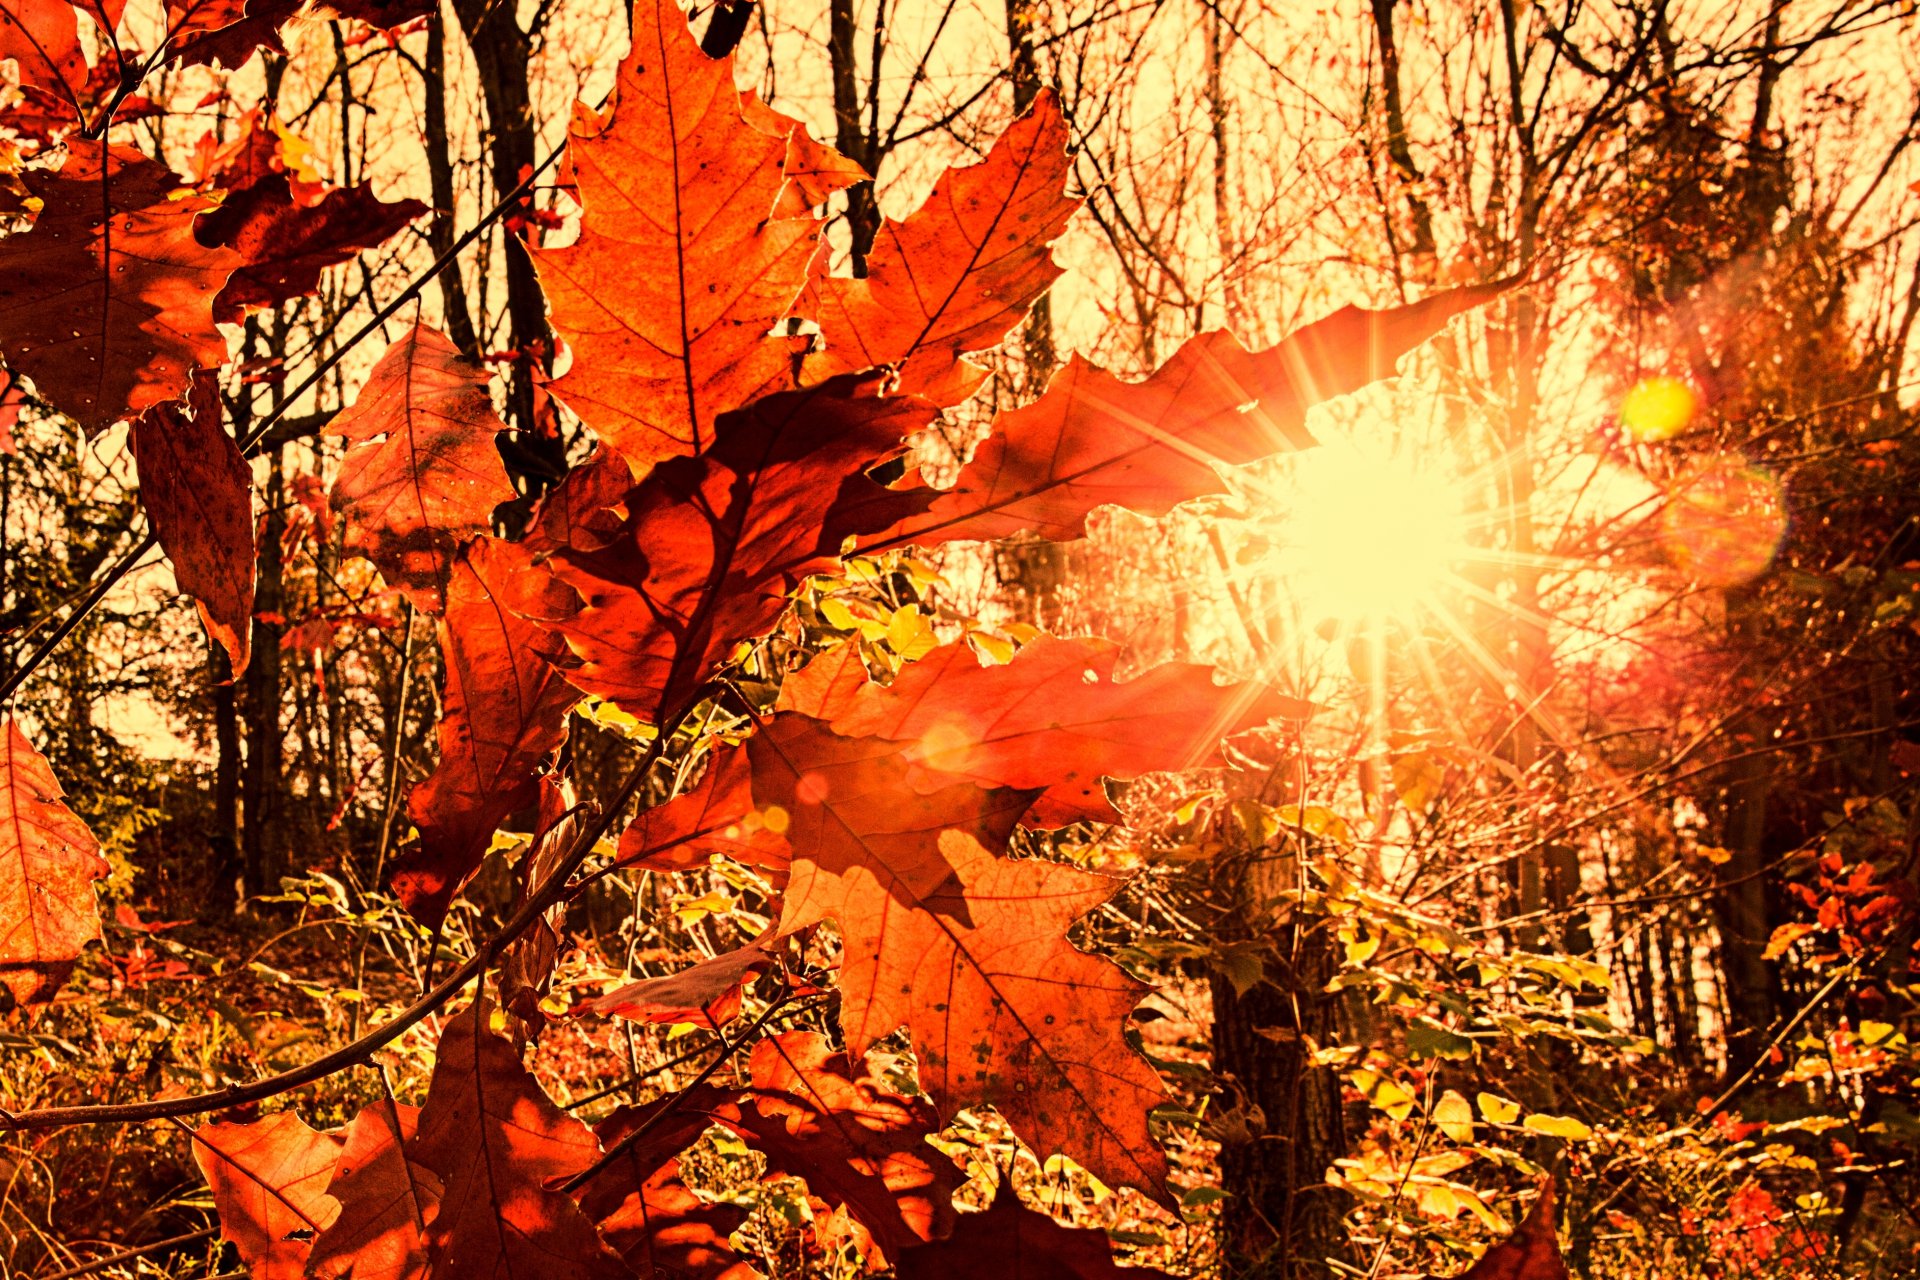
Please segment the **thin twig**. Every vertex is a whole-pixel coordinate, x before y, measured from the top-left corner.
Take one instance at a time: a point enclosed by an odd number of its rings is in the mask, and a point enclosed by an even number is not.
[[[36,1277],[33,1280],[65,1280],[93,1273],[110,1267],[177,1247],[195,1243],[218,1236],[220,1228],[213,1226],[107,1255],[89,1262],[72,1266]]]

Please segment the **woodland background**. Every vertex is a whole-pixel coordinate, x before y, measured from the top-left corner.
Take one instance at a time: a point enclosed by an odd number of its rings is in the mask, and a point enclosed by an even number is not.
[[[1031,401],[1071,353],[1139,379],[1193,335],[1225,326],[1256,350],[1345,303],[1406,304],[1444,287],[1519,280],[1401,363],[1402,377],[1315,410],[1311,429],[1364,474],[1406,467],[1453,478],[1469,553],[1410,609],[1334,608],[1289,519],[1329,478],[1299,455],[1229,470],[1225,492],[1154,518],[1104,510],[1080,543],[1011,540],[871,558],[806,584],[777,638],[782,660],[852,643],[882,672],[958,638],[1008,653],[1035,629],[1120,640],[1123,671],[1193,660],[1314,704],[1280,748],[1116,789],[1126,822],[1034,837],[1033,855],[1092,858],[1133,878],[1073,936],[1156,984],[1134,1024],[1174,1099],[1156,1122],[1184,1194],[1173,1211],[1016,1145],[988,1116],[948,1131],[980,1205],[999,1176],[1063,1220],[1107,1228],[1123,1260],[1184,1276],[1452,1273],[1522,1218],[1543,1170],[1558,1178],[1561,1245],[1580,1276],[1901,1276],[1920,1266],[1914,940],[1920,873],[1920,713],[1915,676],[1920,513],[1920,18],[1894,0],[1265,3],[1261,0],[754,0],[692,13],[704,49],[736,56],[739,80],[877,178],[831,198],[837,269],[859,275],[883,216],[905,217],[947,166],[972,161],[1049,89],[1073,147],[1070,187],[1086,201],[1053,248],[1067,275],[996,351],[984,387],[918,442],[917,466],[949,479],[996,412]],[[312,291],[233,316],[221,399],[234,436],[277,414],[252,463],[259,558],[248,664],[236,677],[147,535],[125,426],[91,434],[11,374],[0,407],[0,669],[16,716],[107,853],[102,934],[49,1005],[0,1020],[0,1105],[8,1112],[201,1092],[307,1063],[407,1004],[516,907],[509,870],[533,835],[524,813],[432,932],[402,911],[384,873],[413,840],[406,796],[434,767],[444,681],[434,623],[351,551],[330,500],[345,446],[323,432],[417,315],[490,368],[514,499],[494,519],[510,538],[593,438],[545,383],[563,365],[525,243],[568,244],[579,222],[560,149],[576,104],[606,101],[629,27],[615,0],[451,1],[288,10],[283,51],[162,62],[135,85],[100,79],[91,106],[123,96],[111,135],[204,184],[247,139],[264,139],[273,172],[353,195],[358,225],[399,224],[319,274]],[[556,1016],[638,977],[667,976],[759,933],[774,910],[768,881],[738,865],[606,877],[565,914],[530,1069],[553,1100],[587,1119],[685,1087],[724,1035],[695,1019],[570,1021]],[[184,1126],[158,1121],[0,1134],[0,1275],[47,1276],[181,1236],[93,1275],[238,1275]],[[861,1275],[859,1234],[737,1142],[711,1133],[681,1162],[704,1202],[737,1208],[736,1258],[769,1275]],[[445,1020],[436,1014],[354,1073],[276,1101],[325,1129],[379,1093],[419,1101]],[[580,798],[609,803],[649,735],[611,702],[587,700],[555,766]],[[0,167],[16,176],[57,143],[36,98],[8,89]],[[1425,554],[1385,491],[1360,480],[1333,498],[1395,541],[1371,566]],[[120,27],[133,48],[160,49],[178,14],[135,0]],[[304,387],[383,305],[421,282],[407,308]],[[532,183],[437,276],[427,269],[529,178]],[[820,1005],[781,1012],[781,1027],[826,1029]]]

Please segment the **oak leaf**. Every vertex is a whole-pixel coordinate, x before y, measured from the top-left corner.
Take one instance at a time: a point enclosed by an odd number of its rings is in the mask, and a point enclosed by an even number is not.
[[[912,1038],[923,1086],[944,1115],[974,1105],[993,1104],[1038,1151],[1068,1153],[1106,1181],[1165,1196],[1165,1158],[1147,1132],[1146,1112],[1164,1098],[1156,1072],[1125,1042],[1125,1020],[1146,989],[1109,961],[1080,952],[1065,940],[1069,926],[1112,896],[1120,882],[1060,865],[992,857],[1038,792],[958,782],[927,794],[906,786],[897,743],[839,737],[809,718],[782,712],[749,739],[756,803],[787,809],[795,861],[777,930],[783,934],[831,918],[842,933],[841,1022],[849,1054],[863,1054],[877,1039],[904,1025]]]
[[[1558,1245],[1554,1224],[1555,1185],[1551,1179],[1543,1179],[1538,1196],[1526,1216],[1510,1238],[1492,1247],[1455,1280],[1568,1280],[1569,1272]]]
[[[133,422],[129,439],[137,467],[142,504],[172,565],[179,589],[195,598],[206,630],[228,654],[231,670],[236,676],[248,666],[255,585],[256,550],[252,500],[252,472],[231,435],[222,426],[221,402],[213,374],[204,372],[197,376],[184,408],[170,403],[152,407]]]
[[[757,1280],[762,1274],[739,1256],[727,1238],[748,1218],[745,1210],[730,1204],[703,1201],[682,1181],[680,1161],[671,1157],[625,1192],[598,1221],[599,1231],[637,1275],[665,1280]]]
[[[1009,663],[983,667],[964,640],[944,645],[902,668],[889,686],[871,682],[853,644],[822,654],[784,683],[777,706],[826,721],[838,735],[899,741],[915,788],[945,785],[958,776],[987,786],[1045,789],[1032,818],[1040,826],[1059,826],[1072,821],[1119,821],[1098,780],[1217,765],[1220,740],[1280,717],[1301,718],[1311,707],[1254,683],[1217,685],[1208,666],[1186,663],[1164,663],[1120,682],[1114,678],[1122,647],[1099,637],[1066,639],[1042,635],[1020,650]]]
[[[633,50],[618,72],[618,106],[611,121],[578,119],[569,153],[583,207],[581,236],[576,244],[535,254],[555,330],[572,350],[572,364],[553,389],[640,474],[658,459],[696,452],[713,441],[717,414],[792,383],[797,339],[769,336],[801,293],[824,223],[811,215],[779,216],[789,138],[758,130],[746,121],[730,58],[714,61],[701,52],[674,0],[636,0],[632,10]]]
[[[110,869],[92,832],[64,802],[63,793],[47,761],[33,747],[13,716],[3,720],[4,754],[0,756],[0,982],[9,1005],[48,1001],[64,982],[82,948],[99,935],[99,917],[91,882],[107,875]]]
[[[962,357],[998,345],[1060,274],[1049,249],[1081,202],[1064,194],[1072,163],[1067,153],[1067,128],[1054,95],[1046,91],[998,140],[981,163],[948,169],[921,208],[903,221],[884,221],[868,254],[865,277],[827,277],[816,282],[805,306],[822,328],[826,349],[807,359],[807,376],[816,377],[886,365],[897,368],[900,392],[923,395],[941,405],[957,404],[977,388],[987,371]]]
[[[305,0],[169,0],[166,6],[167,36],[164,44],[165,60],[185,66],[220,64],[230,70],[241,68],[259,48],[283,55],[288,51],[278,29],[296,15]]]
[[[616,861],[620,867],[660,871],[683,871],[702,867],[716,853],[765,870],[785,871],[790,855],[783,833],[754,808],[751,789],[751,771],[746,752],[733,748],[711,750],[699,781],[685,793],[662,804],[641,810],[621,834]]]
[[[554,1105],[523,1066],[511,1045],[486,1029],[489,1005],[478,1000],[448,1022],[441,1039],[418,1130],[405,1154],[439,1178],[444,1194],[426,1232],[432,1276],[469,1280],[538,1277],[542,1280],[596,1280],[629,1274],[572,1197],[548,1185],[583,1171],[601,1151],[592,1131]]]
[[[315,1237],[330,1225],[341,1210],[338,1201],[327,1192],[342,1146],[337,1138],[314,1131],[291,1112],[283,1112],[249,1123],[214,1122],[193,1131],[193,1154],[211,1190],[223,1237],[235,1245],[255,1280],[297,1280],[304,1275]]]
[[[903,1255],[897,1269],[898,1280],[971,1280],[982,1275],[1001,1280],[1169,1280],[1167,1274],[1154,1269],[1116,1266],[1105,1231],[1065,1227],[1047,1215],[1021,1205],[1011,1188],[1002,1185],[992,1205],[985,1211],[959,1215],[958,1224],[950,1238]]]
[[[1393,374],[1395,360],[1437,332],[1448,320],[1510,286],[1502,283],[1451,290],[1409,306],[1373,311],[1350,306],[1304,328],[1270,349],[1250,353],[1229,332],[1215,331],[1192,338],[1146,380],[1128,383],[1076,356],[1053,378],[1041,398],[1000,415],[953,487],[936,496],[927,511],[861,543],[867,552],[908,543],[929,546],[955,540],[995,540],[1026,531],[1054,541],[1080,538],[1094,509],[1110,504],[1153,517],[1189,499],[1222,491],[1219,465],[1241,464],[1313,443],[1303,424],[1308,407]]]
[[[75,138],[67,142],[68,160],[58,172],[31,168],[20,180],[44,204],[30,231],[0,238],[0,348],[12,369],[32,378],[42,397],[92,432],[183,394],[195,369],[217,367],[226,361],[227,347],[213,320],[212,301],[241,260],[229,250],[202,246],[194,236],[194,220],[213,205],[205,197],[168,198],[179,184],[172,174],[130,147]]]
[[[398,860],[391,883],[412,915],[431,926],[442,920],[452,896],[478,866],[500,821],[539,799],[538,782],[547,757],[565,738],[567,715],[580,696],[561,673],[539,655],[543,633],[504,604],[511,585],[505,580],[519,565],[506,544],[488,537],[471,542],[454,564],[446,612],[437,627],[447,677],[439,728],[440,760],[433,773],[411,792],[408,809],[421,837],[417,846]],[[533,585],[562,590],[549,579],[536,579]]]
[[[417,1132],[419,1108],[384,1100],[367,1105],[347,1126],[327,1194],[339,1203],[338,1216],[315,1240],[307,1264],[307,1275],[331,1280],[426,1280],[428,1263],[425,1230],[437,1211],[442,1192],[435,1174],[408,1159],[404,1148]]]
[[[844,540],[862,529],[884,528],[921,497],[888,490],[862,473],[897,450],[903,437],[930,422],[935,409],[917,398],[876,395],[870,385],[840,378],[816,388],[774,395],[720,417],[712,446],[696,457],[663,460],[627,496],[620,530],[598,550],[555,549],[547,563],[578,595],[578,604],[544,616],[528,615],[562,635],[580,663],[567,674],[581,690],[611,699],[631,715],[656,724],[680,710],[741,642],[767,632],[787,606],[787,595],[805,576],[834,567]]]
[[[384,352],[353,404],[333,418],[325,433],[349,442],[330,503],[346,519],[346,548],[372,560],[391,584],[406,592],[425,613],[440,614],[455,555],[463,542],[488,530],[492,508],[514,496],[494,439],[505,427],[493,409],[486,370],[461,354],[448,338],[423,324]]]

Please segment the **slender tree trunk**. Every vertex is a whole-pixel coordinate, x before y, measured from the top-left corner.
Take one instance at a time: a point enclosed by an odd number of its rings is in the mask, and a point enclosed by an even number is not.
[[[455,242],[456,198],[453,179],[455,161],[449,137],[446,102],[444,15],[437,9],[429,18],[424,81],[424,139],[433,211],[428,230],[429,244],[437,260],[448,253]],[[471,358],[478,359],[481,355],[459,264],[454,262],[437,277],[446,329],[453,342]]]
[[[876,177],[881,157],[878,153],[878,141],[863,122],[857,47],[858,26],[853,0],[829,0],[829,48],[836,127],[836,148]],[[879,228],[880,214],[872,183],[861,183],[846,191],[846,216],[850,231],[852,274],[861,278],[867,274],[867,258]],[[868,73],[877,77],[882,35],[876,30],[875,45],[876,63]]]
[[[244,823],[242,829],[243,885],[248,898],[278,888],[284,800],[283,657],[281,649],[283,594],[283,541],[286,530],[283,447],[270,454],[265,496],[267,510],[258,563],[251,659],[246,674],[247,749],[244,772]]]
[[[209,842],[214,879],[221,895],[232,894],[229,906],[236,910],[243,901],[240,843],[240,793],[242,769],[240,724],[233,671],[225,648],[217,643],[210,644],[209,677],[212,688],[213,720],[216,757]]]

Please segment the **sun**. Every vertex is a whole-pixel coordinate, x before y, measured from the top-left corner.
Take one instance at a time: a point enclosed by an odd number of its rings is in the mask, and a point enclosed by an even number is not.
[[[1291,497],[1284,511],[1276,513],[1279,556],[1305,614],[1312,622],[1332,621],[1349,625],[1412,620],[1424,609],[1432,607],[1457,564],[1468,554],[1461,484],[1445,469],[1396,455],[1375,455],[1350,446],[1329,445],[1304,454],[1295,461]]]

